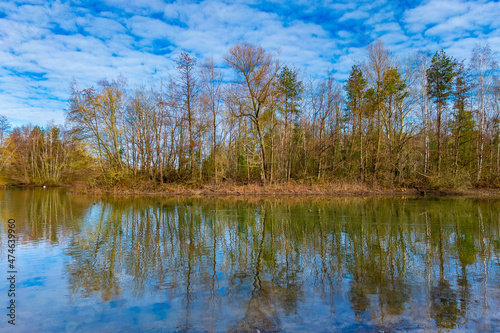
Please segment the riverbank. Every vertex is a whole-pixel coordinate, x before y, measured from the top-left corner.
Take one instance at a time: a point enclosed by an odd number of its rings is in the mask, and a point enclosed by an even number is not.
[[[500,188],[445,189],[404,188],[406,187],[390,188],[378,186],[369,186],[365,184],[336,183],[314,184],[301,184],[293,183],[271,184],[265,185],[258,183],[247,184],[239,183],[204,184],[180,184],[174,183],[153,187],[143,186],[123,186],[117,185],[107,188],[91,187],[81,184],[68,186],[70,192],[77,194],[101,194],[125,196],[143,195],[150,196],[317,196],[340,197],[367,197],[374,196],[417,197],[427,196],[432,197],[453,196],[476,197],[500,197]]]

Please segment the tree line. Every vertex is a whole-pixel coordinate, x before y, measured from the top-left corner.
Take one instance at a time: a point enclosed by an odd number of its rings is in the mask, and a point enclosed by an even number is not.
[[[445,187],[498,185],[500,178],[500,81],[495,55],[488,45],[476,45],[468,61],[455,59],[442,50],[435,52],[419,51],[405,58],[396,58],[380,40],[368,45],[366,60],[352,66],[347,81],[336,80],[329,71],[322,77],[312,77],[300,70],[281,63],[278,54],[245,42],[240,42],[229,49],[219,64],[213,58],[199,59],[185,52],[175,57],[176,73],[154,86],[129,88],[124,77],[99,81],[97,85],[83,89],[73,81],[65,126],[22,126],[12,130],[6,117],[0,118],[0,172],[9,183],[59,183],[83,180],[93,184],[137,183],[160,184],[178,182],[260,181],[264,183],[299,181],[315,182],[340,181],[387,186],[430,186]]]

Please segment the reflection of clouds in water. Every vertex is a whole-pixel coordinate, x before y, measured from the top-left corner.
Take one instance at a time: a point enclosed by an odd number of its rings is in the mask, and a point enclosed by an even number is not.
[[[77,332],[79,327],[79,326],[76,322],[72,321],[71,321],[66,324],[65,331],[66,333],[70,333]]]
[[[83,327],[89,324],[94,323],[97,319],[97,311],[94,306],[88,305],[83,305],[85,306],[77,307],[74,312],[77,317],[78,317],[79,321],[70,321],[66,324],[65,328],[65,332],[68,333],[77,332],[81,332]]]

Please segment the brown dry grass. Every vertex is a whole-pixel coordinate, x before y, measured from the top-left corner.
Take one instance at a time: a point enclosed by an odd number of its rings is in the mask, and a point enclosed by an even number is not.
[[[338,196],[342,197],[391,196],[418,196],[419,192],[415,189],[395,188],[373,187],[365,184],[340,182],[336,183],[309,184],[297,183],[280,183],[264,185],[258,182],[246,184],[234,182],[226,182],[217,184],[204,184],[178,183],[166,184],[152,188],[151,186],[137,184],[125,186],[126,185],[117,185],[110,188],[98,188],[100,187],[89,188],[82,184],[75,185],[71,191],[75,193],[88,194],[136,195],[175,196],[289,196],[316,196],[333,197]]]
[[[309,184],[296,182],[268,184],[264,185],[259,182],[247,183],[226,181],[221,183],[172,183],[160,185],[153,185],[152,183],[140,182],[110,186],[90,186],[83,182],[63,186],[69,188],[70,192],[77,194],[107,194],[121,196],[139,195],[156,196],[219,196],[223,197],[254,196],[258,197],[285,196],[289,197],[294,196],[300,197],[309,196],[336,197],[363,197],[386,196],[408,198],[421,196],[422,192],[413,188],[388,188],[380,186],[372,186],[361,183],[333,182],[327,183],[315,183]],[[426,190],[425,195],[431,197],[449,196],[495,198],[500,198],[500,188],[473,188],[471,189],[442,189]]]

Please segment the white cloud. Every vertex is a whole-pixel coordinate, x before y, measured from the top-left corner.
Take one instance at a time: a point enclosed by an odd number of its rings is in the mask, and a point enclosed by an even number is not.
[[[401,30],[401,28],[399,24],[395,22],[388,22],[390,23],[386,23],[378,24],[374,25],[373,31],[376,32],[400,32]]]
[[[414,32],[418,32],[424,30],[428,25],[441,23],[451,17],[467,12],[469,8],[468,4],[460,0],[432,0],[427,3],[405,12],[405,21],[407,24],[409,29]]]
[[[341,31],[337,31],[338,36],[344,40],[342,41],[345,41],[351,39],[353,37],[353,33],[348,31],[342,30]]]
[[[344,14],[342,16],[339,20],[339,22],[343,22],[349,20],[358,20],[365,19],[370,17],[370,13],[367,11],[358,9],[358,10],[347,12]]]
[[[183,30],[178,27],[167,24],[161,20],[140,16],[135,16],[128,20],[127,24],[131,30],[132,33],[137,36],[148,39],[152,39],[173,37],[178,34]]]
[[[126,32],[126,28],[119,22],[115,20],[107,18],[99,17],[89,17],[82,25],[85,31],[91,35],[99,38],[110,39],[118,34],[122,34]]]
[[[127,13],[133,13],[142,15],[146,15],[152,12],[162,12],[167,4],[161,0],[106,0],[105,2],[110,6],[124,9]]]
[[[408,30],[417,34],[421,38],[414,38],[413,45],[434,50],[444,48],[452,55],[460,60],[469,57],[474,45],[478,43],[489,43],[494,51],[500,51],[500,45],[494,39],[500,35],[499,27],[500,7],[497,2],[476,1],[472,2],[468,2],[457,0],[450,0],[448,1],[431,1],[414,9],[407,11],[405,15],[405,25]]]

